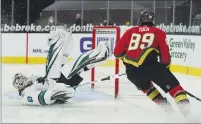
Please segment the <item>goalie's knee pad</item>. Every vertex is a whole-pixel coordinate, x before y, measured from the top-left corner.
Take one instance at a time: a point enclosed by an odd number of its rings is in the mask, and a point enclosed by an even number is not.
[[[70,54],[73,48],[73,43],[72,34],[66,29],[62,27],[57,27],[56,30],[50,32],[49,41],[49,47],[46,66],[46,73],[48,78],[59,78],[60,74],[61,74],[60,70],[62,66],[62,64],[66,64],[67,62],[67,58]]]

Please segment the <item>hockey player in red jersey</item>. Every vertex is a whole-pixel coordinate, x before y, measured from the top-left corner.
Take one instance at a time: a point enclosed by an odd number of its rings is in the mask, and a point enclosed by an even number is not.
[[[172,96],[180,109],[181,112],[186,115],[188,112],[190,103],[184,90],[176,78],[169,69],[169,66],[171,62],[171,57],[169,52],[169,48],[167,44],[166,36],[165,32],[155,27],[153,22],[154,20],[154,15],[153,11],[149,10],[145,10],[141,12],[140,17],[138,21],[139,26],[134,27],[126,31],[122,37],[117,43],[114,50],[114,55],[123,61],[126,68],[127,77],[136,87],[144,92],[152,101],[161,106],[167,110],[169,110],[170,104],[161,94],[154,86],[151,82],[152,81],[160,87],[164,91]],[[160,60],[158,63],[158,56]]]

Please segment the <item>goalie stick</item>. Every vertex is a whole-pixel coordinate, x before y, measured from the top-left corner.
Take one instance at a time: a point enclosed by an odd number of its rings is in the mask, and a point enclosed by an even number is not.
[[[86,85],[88,85],[92,83],[100,82],[113,79],[114,78],[120,78],[118,77],[126,75],[126,73],[120,73],[122,74],[117,74],[105,77],[97,80],[85,83],[81,84],[77,86],[75,86],[72,88],[82,87]]]

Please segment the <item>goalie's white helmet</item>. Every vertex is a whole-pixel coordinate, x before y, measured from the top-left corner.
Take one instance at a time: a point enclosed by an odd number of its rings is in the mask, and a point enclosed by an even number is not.
[[[20,73],[19,73],[15,74],[15,75],[13,79],[13,86],[19,91],[24,89],[28,84],[28,76],[27,78],[24,74]]]

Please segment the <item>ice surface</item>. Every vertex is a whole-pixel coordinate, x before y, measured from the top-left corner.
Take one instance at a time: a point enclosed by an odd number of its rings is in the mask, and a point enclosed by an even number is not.
[[[95,123],[112,122],[123,123],[134,122],[132,123],[143,122],[147,123],[150,122],[156,122],[160,123],[171,122],[188,122],[177,111],[171,115],[167,115],[164,111],[149,100],[138,91],[125,77],[120,77],[120,95],[116,100],[114,97],[114,81],[112,80],[110,81],[100,82],[95,85],[95,89],[90,89],[89,86],[79,87],[74,98],[68,103],[63,105],[41,106],[26,106],[22,105],[19,101],[14,99],[8,98],[5,94],[15,91],[15,90],[12,86],[12,78],[14,74],[18,72],[22,72],[28,74],[34,74],[42,76],[44,75],[44,65],[17,65],[3,64],[2,67],[2,121],[5,123],[26,123],[30,122],[35,123],[39,122],[42,123],[44,122],[49,123],[70,123],[77,122],[81,123],[88,122]],[[178,78],[184,88],[195,95],[201,98],[201,78],[199,77],[189,76],[181,74],[175,74]],[[114,74],[114,69],[110,67],[96,67],[96,79],[98,79],[109,75]],[[193,117],[201,117],[201,103],[192,98],[190,98],[192,105],[192,113]],[[90,73],[85,73],[81,75],[84,76],[86,83],[90,78]],[[125,71],[121,67],[121,72]],[[201,119],[199,118],[198,122],[201,122]]]

